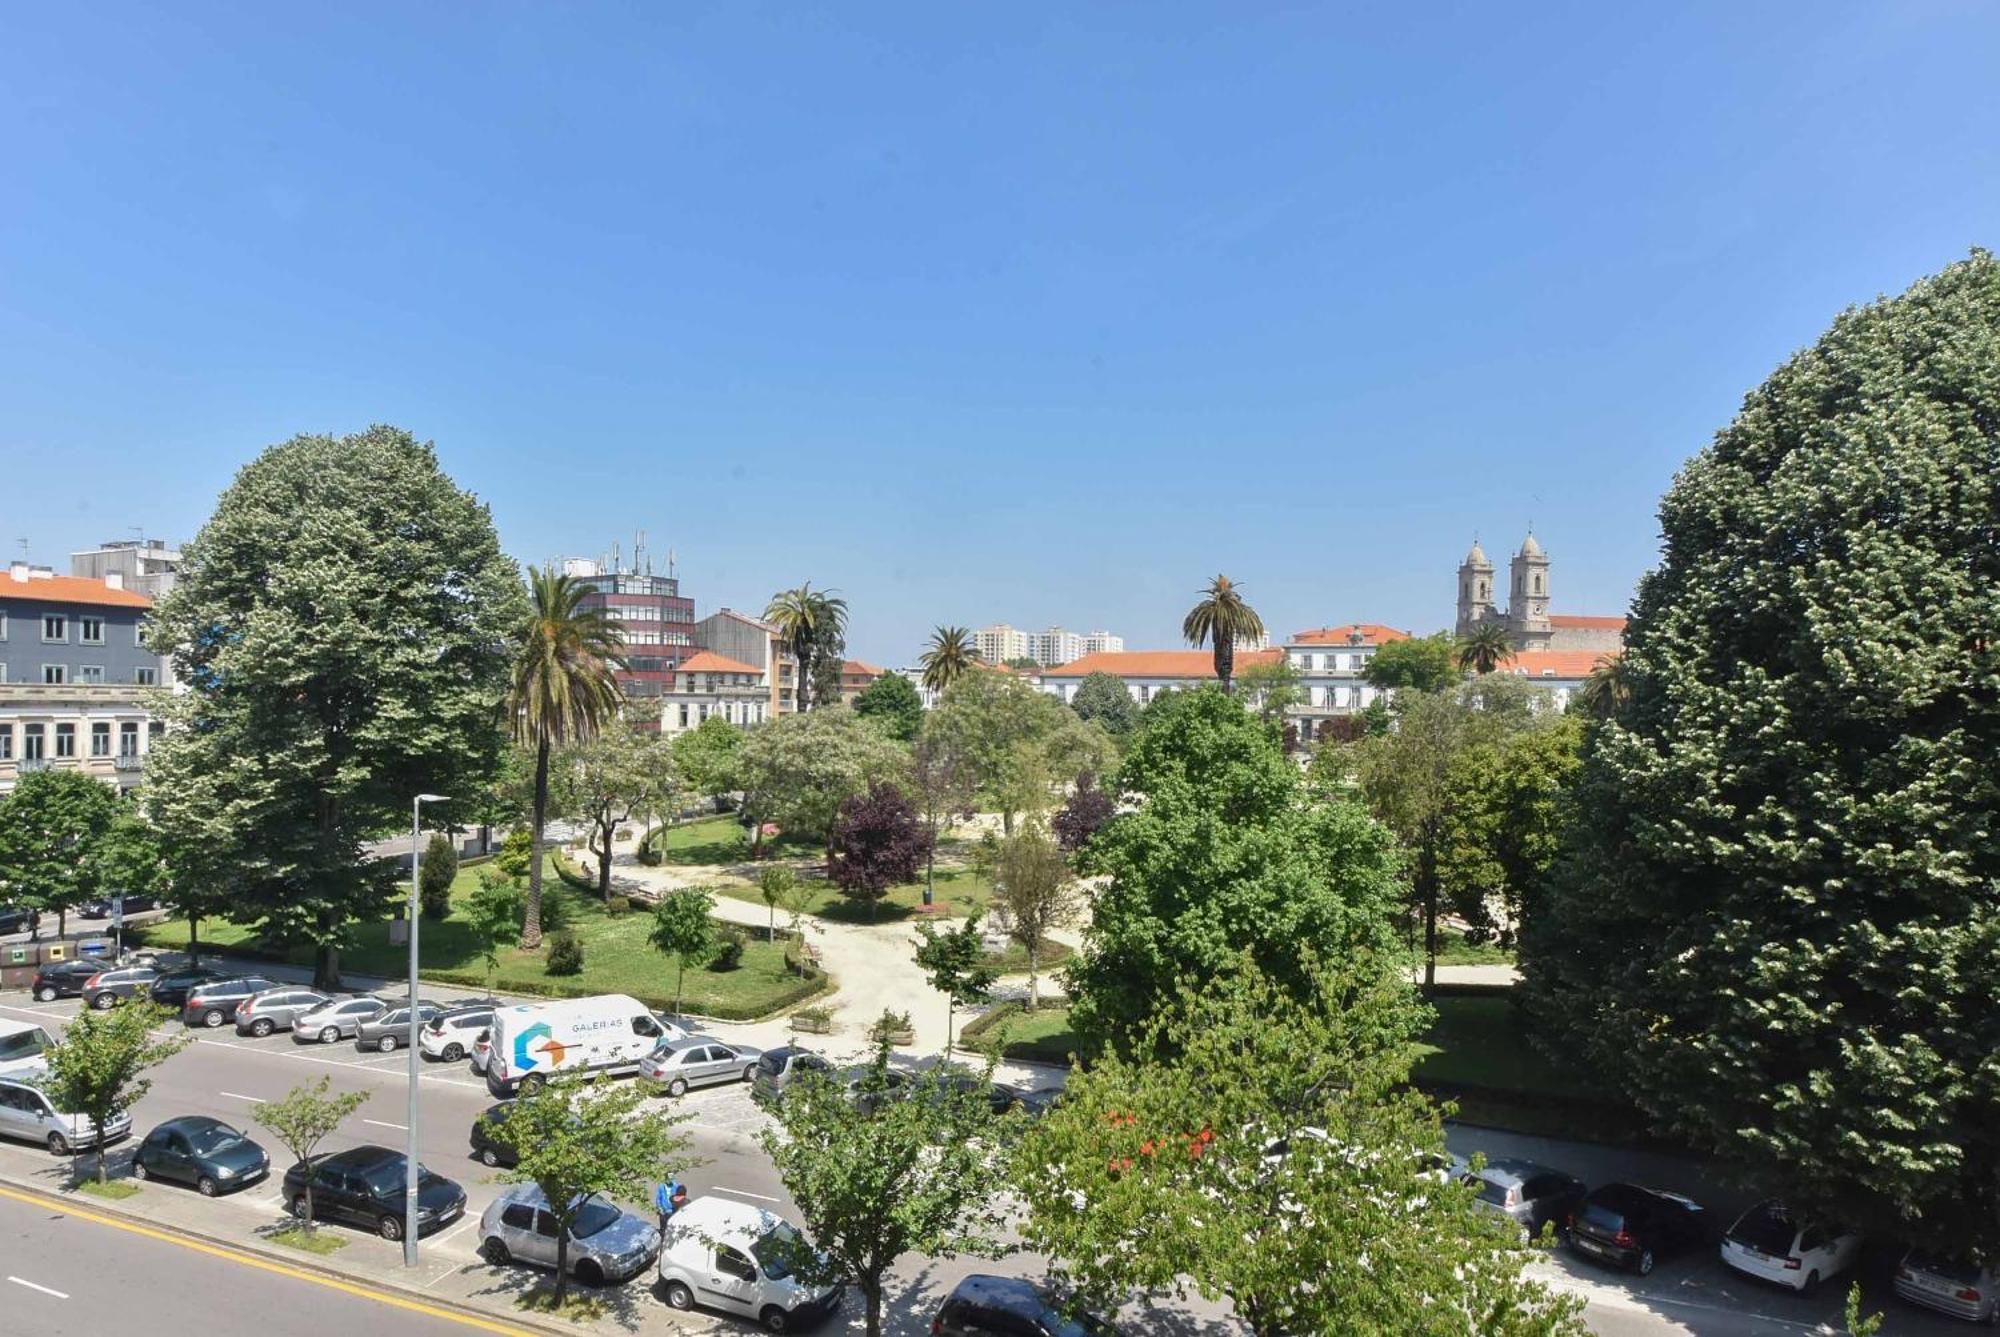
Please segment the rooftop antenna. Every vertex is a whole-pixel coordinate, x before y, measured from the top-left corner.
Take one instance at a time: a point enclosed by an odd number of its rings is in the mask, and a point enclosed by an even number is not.
[[[676,572],[676,561],[674,549],[670,546],[668,554],[668,571],[670,579],[675,578]]]

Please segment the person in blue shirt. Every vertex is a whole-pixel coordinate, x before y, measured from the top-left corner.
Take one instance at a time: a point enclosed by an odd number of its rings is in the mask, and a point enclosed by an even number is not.
[[[676,1181],[669,1183],[662,1183],[656,1187],[655,1202],[659,1218],[659,1227],[663,1235],[670,1219],[680,1207],[684,1206],[688,1200],[688,1193],[684,1184]]]

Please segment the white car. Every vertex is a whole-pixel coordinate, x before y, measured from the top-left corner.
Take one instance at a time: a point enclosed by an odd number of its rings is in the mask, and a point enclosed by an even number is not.
[[[1857,1259],[1862,1242],[1859,1233],[1842,1227],[1800,1219],[1789,1213],[1782,1203],[1774,1199],[1761,1202],[1746,1211],[1727,1231],[1720,1247],[1721,1261],[1739,1272],[1804,1292],[1848,1269]]]
[[[1905,1300],[1974,1322],[2000,1323],[2000,1269],[1913,1249],[1906,1254],[1895,1271],[1894,1290]]]
[[[20,1074],[0,1080],[0,1135],[45,1145],[51,1153],[60,1156],[98,1145],[98,1131],[87,1116],[59,1111],[53,1098],[42,1088],[42,1074]],[[130,1114],[120,1113],[104,1126],[103,1139],[107,1144],[130,1135]]]
[[[465,1005],[453,1005],[426,1024],[419,1032],[419,1048],[426,1058],[454,1063],[472,1052],[476,1038],[490,1026],[495,1004],[489,1002]]]
[[[809,1286],[794,1276],[786,1260],[805,1246],[799,1230],[781,1217],[758,1206],[707,1195],[689,1202],[669,1218],[659,1259],[659,1274],[666,1303],[675,1310],[687,1311],[697,1305],[758,1323],[770,1332],[789,1331],[825,1316],[839,1305],[844,1289],[839,1285]]]
[[[53,1042],[47,1032],[40,1026],[30,1023],[0,1020],[0,1075],[31,1073],[45,1069],[45,1053]]]

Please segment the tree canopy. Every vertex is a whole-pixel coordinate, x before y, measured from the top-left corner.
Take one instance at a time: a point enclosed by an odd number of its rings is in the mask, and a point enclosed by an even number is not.
[[[854,698],[852,707],[861,715],[875,720],[889,736],[903,742],[910,742],[915,738],[925,719],[922,697],[908,678],[897,672],[885,672]]]
[[[1127,734],[1138,724],[1140,708],[1123,679],[1107,672],[1096,671],[1086,675],[1079,684],[1069,704],[1080,718],[1097,724],[1116,739]]]
[[[745,737],[736,759],[736,779],[742,791],[744,815],[759,826],[772,821],[787,829],[826,838],[830,854],[833,825],[842,802],[879,782],[901,777],[905,764],[904,752],[872,722],[847,710],[823,710],[805,714],[786,715],[760,726]]]
[[[745,736],[744,731],[719,716],[712,714],[692,729],[675,736],[670,746],[675,770],[689,791],[706,798],[714,798],[738,789],[736,761]]]
[[[2000,1088],[1995,1088],[1993,1019],[2000,1012],[2000,666],[2000,262],[1981,251],[1897,297],[1848,311],[1748,397],[1736,419],[1682,470],[1660,506],[1664,561],[1640,583],[1620,667],[1627,699],[1592,728],[1579,785],[1579,828],[1546,911],[1527,926],[1525,969],[1553,1043],[1590,1060],[1674,1134],[1739,1164],[1805,1210],[1977,1256],[2000,1248]]]
[[[0,884],[7,885],[9,898],[58,915],[59,929],[66,928],[67,910],[100,894],[102,847],[121,811],[113,790],[97,779],[76,770],[50,769],[23,774],[10,792],[0,798]]]
[[[912,881],[933,855],[933,837],[898,786],[879,781],[864,794],[850,796],[841,806],[834,833],[836,855],[830,869],[831,878],[849,898],[874,906],[892,886]]]
[[[1361,674],[1365,681],[1376,688],[1386,690],[1410,688],[1420,692],[1438,691],[1458,677],[1455,643],[1448,633],[1440,632],[1429,636],[1387,641],[1368,656]]]
[[[1084,769],[1101,770],[1114,750],[1104,730],[1085,722],[1060,700],[1007,673],[974,671],[962,676],[949,688],[926,730],[966,765],[983,801],[1000,811],[1007,831],[1021,811],[1038,809],[1049,801],[1054,783]]]
[[[1257,642],[1263,640],[1265,629],[1261,617],[1242,597],[1241,589],[1225,575],[1218,574],[1200,593],[1200,598],[1184,618],[1183,635],[1191,646],[1211,645],[1215,673],[1225,692],[1230,688],[1233,675],[1235,645],[1240,642]]]
[[[644,819],[673,808],[678,790],[670,746],[657,732],[641,728],[628,712],[619,712],[593,736],[557,755],[559,809],[584,820],[589,847],[598,858],[599,896],[610,896],[613,839],[619,826],[636,816]]]

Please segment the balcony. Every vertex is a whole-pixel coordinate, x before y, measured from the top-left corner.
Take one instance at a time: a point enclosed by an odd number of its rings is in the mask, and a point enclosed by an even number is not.
[[[49,758],[23,758],[16,763],[17,773],[23,775],[52,769],[54,762]]]
[[[143,769],[145,760],[142,755],[132,754],[122,754],[115,757],[113,761],[114,769],[119,772],[137,772]]]

